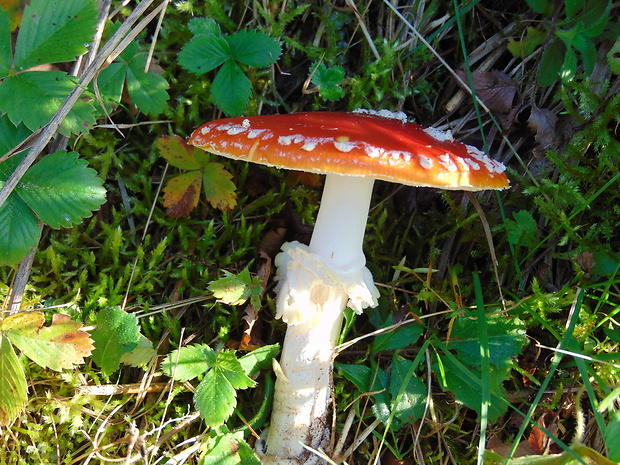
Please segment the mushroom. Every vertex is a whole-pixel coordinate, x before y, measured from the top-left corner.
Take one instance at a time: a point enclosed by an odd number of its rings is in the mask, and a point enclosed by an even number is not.
[[[410,185],[462,190],[503,189],[509,186],[504,166],[476,148],[456,142],[449,133],[407,122],[405,114],[380,111],[357,110],[351,113],[320,112],[231,118],[212,121],[198,128],[189,139],[189,143],[218,155],[276,167],[326,174],[324,190],[313,234],[309,246],[294,242],[285,244],[275,261],[277,268],[277,316],[288,325],[279,362],[274,362],[274,369],[277,376],[273,412],[261,458],[265,464],[317,464],[321,460],[308,449],[326,449],[330,434],[328,411],[331,395],[331,378],[335,347],[341,328],[344,310],[347,306],[359,314],[364,308],[376,306],[379,293],[365,264],[362,246],[373,186],[375,179]]]

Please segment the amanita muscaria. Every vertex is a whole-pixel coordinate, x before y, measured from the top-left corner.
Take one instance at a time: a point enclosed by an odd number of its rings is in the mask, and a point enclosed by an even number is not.
[[[504,189],[509,186],[504,166],[474,147],[455,142],[449,133],[407,122],[404,113],[359,110],[352,113],[323,112],[231,118],[212,121],[198,128],[189,139],[189,143],[218,155],[275,167],[326,174],[324,190],[312,237],[309,246],[294,242],[285,244],[276,259],[278,284],[277,314],[288,326],[279,362],[273,363],[277,377],[273,412],[264,450],[260,451],[263,463],[282,464],[319,463],[320,459],[305,448],[324,449],[329,441],[330,428],[327,414],[331,395],[330,379],[335,346],[341,327],[344,310],[347,306],[358,313],[377,304],[378,291],[367,268],[362,247],[373,186],[375,179],[408,185],[463,190]]]

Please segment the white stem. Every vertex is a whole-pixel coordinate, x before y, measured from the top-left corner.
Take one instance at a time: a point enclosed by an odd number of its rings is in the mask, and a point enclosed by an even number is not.
[[[326,178],[321,204],[317,217],[310,245],[310,252],[318,254],[328,260],[336,267],[340,269],[358,269],[365,266],[365,259],[362,248],[374,181],[372,178],[346,176],[334,174],[329,174]]]
[[[330,432],[328,413],[331,396],[331,374],[335,346],[341,329],[344,308],[348,305],[358,311],[370,305],[376,305],[377,292],[369,272],[364,268],[365,260],[362,249],[363,239],[373,186],[373,179],[328,174],[312,239],[308,250],[300,245],[288,244],[276,260],[278,267],[278,313],[289,325],[285,338],[279,363],[273,363],[277,378],[272,416],[262,464],[316,464],[321,460],[302,446],[306,445],[314,449],[325,449],[329,442]]]

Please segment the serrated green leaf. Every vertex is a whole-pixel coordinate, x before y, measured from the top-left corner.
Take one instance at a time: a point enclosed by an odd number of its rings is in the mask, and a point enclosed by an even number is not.
[[[17,70],[24,70],[45,63],[70,62],[80,55],[86,52],[86,44],[90,42],[95,32],[98,12],[95,0],[32,0],[30,4],[25,8],[22,22],[16,42],[14,61],[14,65]]]
[[[178,136],[162,136],[157,141],[156,145],[161,156],[171,165],[184,170],[197,170],[203,168],[209,163],[210,157],[206,151],[190,145],[186,143],[185,139]]]
[[[220,370],[234,389],[244,389],[256,386],[256,382],[250,378],[245,374],[244,370],[236,356],[234,351],[230,350],[222,350],[216,354],[216,366],[213,368]]]
[[[32,134],[23,124],[16,125],[12,123],[6,114],[1,116],[0,117],[0,153],[5,154]],[[17,163],[10,171],[9,170],[4,178],[1,173],[3,168],[0,168],[0,181],[7,179],[17,165]],[[24,154],[20,154],[10,157],[14,160],[21,160]],[[0,162],[0,167],[4,166],[8,168],[8,161]]]
[[[584,4],[586,0],[564,0],[565,10],[567,19],[572,19],[575,14],[580,11]]]
[[[167,103],[169,96],[167,92],[168,84],[165,78],[155,73],[144,71],[147,57],[139,55],[128,64],[126,75],[126,83],[128,92],[133,104],[143,113],[149,115],[158,115],[167,107]]]
[[[201,383],[197,386],[194,401],[196,407],[208,427],[216,427],[223,424],[232,414],[237,403],[235,390],[222,371],[218,369],[213,369],[208,371]]]
[[[252,94],[252,85],[250,81],[247,77],[233,60],[227,60],[221,67],[212,83],[211,91],[215,104],[225,113],[230,116],[238,116],[243,113],[249,101]]]
[[[235,192],[236,188],[235,184],[231,181],[232,175],[225,169],[224,165],[217,163],[208,163],[203,170],[203,189],[205,197],[213,207],[222,210],[232,210],[236,205],[237,196]]]
[[[32,166],[25,174],[15,190],[22,200],[33,210],[40,220],[53,228],[69,227],[81,221],[81,219],[90,216],[105,200],[105,190],[102,186],[102,182],[95,170],[87,167],[87,162],[78,158],[78,153],[59,151],[45,157],[38,163]]]
[[[252,296],[253,292],[260,292],[260,282],[251,277],[248,267],[236,275],[223,269],[225,276],[209,283],[208,288],[213,294],[215,298],[229,305],[240,305],[246,302]]]
[[[499,314],[487,316],[487,328],[489,351],[489,361],[494,365],[501,368],[510,366],[512,358],[517,356],[527,341],[524,326],[520,319],[508,318]],[[480,345],[478,333],[478,323],[477,319],[460,316],[453,323],[450,341],[448,347],[457,351],[461,362],[477,367],[481,365]]]
[[[230,48],[227,41],[223,37],[214,35],[198,35],[182,48],[178,55],[178,62],[186,70],[195,74],[203,74],[208,72],[223,64],[230,56]]]
[[[35,131],[48,123],[75,86],[74,79],[65,73],[58,71],[33,71],[5,78],[0,84],[0,112],[7,113],[11,121],[16,125],[23,122],[31,131]],[[94,123],[94,108],[91,103],[84,100],[78,100],[62,123],[59,131],[65,135],[87,131]]]
[[[0,425],[5,426],[9,426],[15,419],[27,403],[27,387],[25,374],[12,346],[8,339],[4,335],[0,334],[0,394]]]
[[[219,26],[213,19],[209,18],[195,18],[190,21],[188,25],[191,32],[195,35],[221,35],[221,30]]]
[[[312,83],[318,87],[320,96],[329,100],[336,100],[340,98],[344,95],[344,91],[340,86],[344,80],[345,72],[341,66],[336,66],[328,68],[321,62],[316,68],[312,76]]]
[[[17,264],[29,253],[31,248],[37,246],[41,232],[38,220],[27,205],[13,192],[0,208],[0,266]]]
[[[280,345],[278,344],[264,346],[254,350],[238,359],[244,373],[248,376],[252,376],[262,369],[266,369],[272,366],[272,360],[276,357],[280,350]]]
[[[140,336],[137,318],[133,315],[127,313],[119,307],[109,307],[101,310],[97,316],[97,326],[92,332],[91,336],[94,342],[95,348],[92,354],[92,358],[102,370],[103,374],[108,375],[112,373],[118,369],[120,365],[120,360],[123,354],[131,352],[138,344]]]
[[[165,358],[161,365],[162,371],[168,376],[182,382],[195,378],[210,369],[216,363],[216,354],[210,347],[204,344],[183,347],[178,350],[171,353]]]
[[[45,320],[42,312],[20,312],[6,318],[3,322],[2,328],[13,344],[21,350],[23,354],[39,365],[57,371],[64,369],[73,369],[75,365],[84,363],[84,357],[90,356],[93,346],[89,334],[81,329],[83,325],[77,322],[71,321],[70,316],[58,314],[54,315],[50,326],[43,326]],[[11,324],[11,320],[16,320],[18,324]]]
[[[264,67],[276,62],[281,54],[281,47],[278,41],[274,38],[264,33],[257,31],[242,30],[234,34],[225,37],[229,45],[231,54],[231,58],[241,63],[254,67]]]
[[[1,79],[7,76],[11,68],[12,64],[11,28],[9,14],[0,7],[0,79]]]

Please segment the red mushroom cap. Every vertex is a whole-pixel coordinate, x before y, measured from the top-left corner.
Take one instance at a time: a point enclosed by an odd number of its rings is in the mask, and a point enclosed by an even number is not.
[[[218,155],[276,167],[323,174],[332,173],[356,176],[366,176],[407,185],[466,190],[503,189],[509,187],[504,165],[492,159],[477,148],[454,141],[449,133],[407,122],[404,115],[385,112],[372,112],[362,110],[351,113],[320,112],[231,118],[212,121],[196,129],[189,140],[190,144]]]

